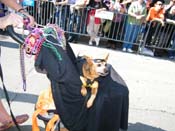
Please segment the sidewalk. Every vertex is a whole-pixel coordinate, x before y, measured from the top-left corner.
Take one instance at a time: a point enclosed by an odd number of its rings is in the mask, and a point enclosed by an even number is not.
[[[175,97],[174,93],[175,91],[175,69],[175,62],[163,59],[154,58],[135,54],[125,53],[120,51],[84,45],[85,44],[76,44],[72,43],[71,45],[76,55],[80,52],[89,52],[93,54],[97,53],[110,52],[109,61],[126,82],[130,91],[130,98],[129,121],[129,127],[128,131],[175,131],[175,107],[174,103]],[[22,131],[31,131],[31,118],[38,95],[40,91],[49,86],[49,82],[45,75],[37,73],[34,68],[34,58],[25,58],[26,71],[27,81],[27,90],[25,93],[22,88],[22,83],[20,67],[19,56],[18,44],[14,43],[14,41],[8,38],[1,38],[0,41],[6,40],[2,44],[1,60],[4,76],[5,84],[9,92],[10,97],[12,101],[11,105],[14,113],[16,115],[24,113],[28,113],[30,115],[30,119],[25,123],[21,127]],[[39,124],[41,128],[41,131],[44,131],[44,124],[39,120]],[[0,88],[0,95],[4,94],[3,93],[2,88]],[[7,131],[16,131],[15,127]],[[8,109],[5,99],[3,101]]]

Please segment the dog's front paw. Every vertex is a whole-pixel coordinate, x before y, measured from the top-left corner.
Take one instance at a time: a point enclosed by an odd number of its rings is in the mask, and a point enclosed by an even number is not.
[[[82,88],[81,91],[82,96],[86,96],[87,92],[86,88]]]
[[[86,107],[89,108],[93,105],[93,100],[89,99],[91,100],[88,100]]]

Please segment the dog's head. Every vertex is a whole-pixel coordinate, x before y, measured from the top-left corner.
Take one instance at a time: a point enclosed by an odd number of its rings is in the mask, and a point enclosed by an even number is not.
[[[85,56],[84,57],[86,61],[85,62],[83,65],[83,68],[82,69],[84,77],[85,77],[92,80],[93,79],[98,78],[100,76],[106,76],[109,72],[107,65],[107,62],[109,55],[108,53],[104,58],[96,59],[92,59],[91,57]]]

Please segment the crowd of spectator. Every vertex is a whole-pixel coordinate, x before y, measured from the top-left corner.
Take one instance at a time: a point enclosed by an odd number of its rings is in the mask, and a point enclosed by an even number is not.
[[[64,29],[68,34],[68,41],[76,43],[79,39],[81,35],[86,35],[90,36],[88,44],[91,45],[95,44],[97,47],[99,45],[101,36],[108,39],[105,47],[115,49],[118,42],[122,43],[122,51],[133,53],[133,45],[138,44],[139,35],[143,35],[144,44],[143,45],[149,49],[151,49],[157,46],[160,48],[164,48],[169,51],[169,57],[174,59],[174,54],[175,44],[174,40],[175,35],[174,31],[175,17],[175,0],[166,1],[162,0],[37,0],[35,2],[46,3],[40,6],[41,10],[37,12],[38,6],[40,5],[36,4],[36,8],[33,15],[40,16],[38,23],[43,19],[45,19],[44,25],[45,24],[49,23],[52,16],[52,22],[56,23]],[[113,19],[104,19],[95,17],[95,13],[99,11],[106,11],[115,13]],[[51,4],[54,6],[46,6],[46,4]],[[163,40],[162,38],[168,38]],[[168,24],[172,26],[167,26]],[[49,13],[47,12],[49,9]],[[160,28],[159,30],[156,28]]]
[[[174,26],[171,32],[164,26],[166,22],[174,24],[175,18],[175,0],[166,1],[162,0],[114,0],[65,0],[61,1],[56,1],[55,5],[61,7],[62,11],[61,12],[61,16],[58,21],[62,23],[61,25],[63,29],[69,33],[68,42],[77,42],[81,33],[90,35],[89,44],[91,46],[94,42],[98,47],[100,39],[100,33],[108,38],[109,38],[105,47],[115,49],[117,44],[117,39],[123,42],[122,50],[132,53],[133,51],[133,44],[138,38],[138,36],[142,30],[144,24],[148,25],[144,28],[146,30],[143,36],[145,41],[145,45],[149,47],[150,46],[155,45],[155,43],[161,41],[161,37],[167,37],[167,40],[162,43],[165,44],[161,47],[168,47],[173,50],[169,51],[170,58],[174,58],[173,51],[175,46],[174,37]],[[114,12],[114,16],[112,20],[103,19],[95,17],[95,13],[100,10]],[[161,24],[161,32],[165,30],[169,33],[161,33],[161,35],[155,35],[158,26],[159,25],[155,23],[158,22]],[[151,22],[155,20],[157,22]],[[66,5],[66,10],[64,9]],[[149,25],[149,30],[147,29]]]

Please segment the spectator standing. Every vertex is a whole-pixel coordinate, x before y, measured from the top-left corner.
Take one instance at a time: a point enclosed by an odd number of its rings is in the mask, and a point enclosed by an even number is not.
[[[150,45],[154,44],[155,40],[152,43],[152,37],[154,34],[157,24],[157,22],[152,22],[150,21],[159,21],[162,25],[163,26],[164,26],[164,22],[165,18],[164,15],[165,11],[163,7],[164,1],[162,0],[155,0],[150,4],[154,7],[151,7],[146,18],[147,23],[150,27],[148,31],[147,31],[148,33],[145,39],[146,39],[146,45],[150,46]],[[150,22],[152,23],[150,24],[149,24]]]
[[[132,2],[128,10],[128,18],[126,23],[125,32],[123,48],[122,50],[125,51],[127,51],[131,53],[133,52],[132,48],[133,44],[135,41],[138,35],[140,30],[141,30],[141,25],[144,21],[146,16],[146,3],[145,5],[144,0],[139,0]]]
[[[62,29],[66,31],[67,29],[67,21],[69,14],[69,7],[70,9],[69,4],[72,4],[73,2],[74,1],[64,0],[56,0],[54,3],[56,7],[55,6],[56,12],[55,14],[56,22]]]
[[[127,12],[127,11],[124,4],[122,4],[122,0],[115,0],[115,1],[114,5],[109,9],[114,12],[115,16],[114,14],[114,19],[111,21],[109,22],[112,22],[108,33],[109,33],[108,37],[109,35],[109,38],[116,39],[117,39],[117,40],[122,38],[122,33],[123,31],[121,30],[125,29],[123,27],[124,23],[123,25],[123,14]],[[115,49],[116,47],[116,41],[112,40],[108,40],[107,48],[110,48]]]
[[[100,18],[96,18],[95,16],[95,12],[97,11],[108,10],[108,8],[107,4],[111,5],[110,4],[110,2],[105,3],[107,2],[106,1],[100,0],[90,0],[89,4],[87,5],[90,9],[88,13],[87,24],[87,32],[90,36],[89,45],[92,45],[93,44],[93,40],[96,44],[97,47],[99,44],[100,37],[99,39],[98,35],[99,29],[101,24],[101,20]]]
[[[73,34],[74,32],[76,33],[80,33],[81,27],[82,29],[81,24],[82,23],[81,19],[85,17],[84,16],[83,14],[85,10],[84,9],[89,2],[89,0],[76,0],[73,2],[75,3],[71,5],[70,8],[70,12],[71,12],[70,16],[69,27],[69,31],[73,33],[71,34],[69,34],[69,36],[68,41],[71,42],[75,42],[76,44],[77,40],[78,42],[79,36],[78,34]],[[84,26],[83,24],[82,26]]]

